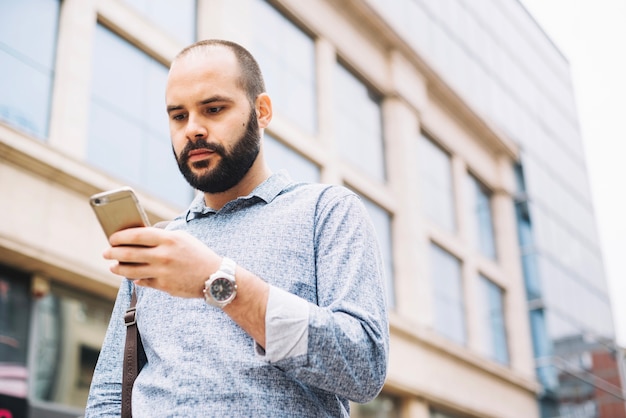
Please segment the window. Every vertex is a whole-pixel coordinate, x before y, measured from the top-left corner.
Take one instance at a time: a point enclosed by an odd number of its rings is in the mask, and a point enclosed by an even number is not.
[[[527,195],[522,164],[515,164],[516,193],[515,204],[518,238],[521,255],[521,259],[527,297],[528,300],[540,299],[542,294],[537,256],[533,236],[533,229],[530,217],[530,207]]]
[[[444,249],[431,242],[430,260],[431,258],[431,280],[433,291],[434,328],[443,335],[452,340],[460,344],[465,345],[466,339],[465,318],[463,296],[461,268],[461,262],[455,257]]]
[[[196,15],[196,0],[177,0],[174,8],[170,0],[123,0],[128,4],[159,26],[178,41],[186,45],[192,43],[196,38],[196,23],[195,19]]]
[[[521,201],[516,201],[516,206],[517,229],[521,255],[521,259],[527,299],[532,300],[540,298],[542,294],[537,257],[538,257],[533,243],[532,228],[529,216],[528,201],[525,200]]]
[[[392,308],[395,307],[395,288],[394,284],[392,251],[391,218],[390,214],[384,209],[370,200],[361,196],[361,198],[372,220],[376,232],[382,255],[384,265],[385,285],[388,307]]]
[[[433,409],[433,410],[430,411],[430,418],[460,418],[460,416],[455,414],[454,415],[449,413]]]
[[[469,226],[476,248],[484,255],[492,259],[496,259],[496,251],[491,204],[491,191],[488,189],[472,175],[467,175],[467,192],[468,205],[470,212],[470,219]]]
[[[29,336],[30,312],[30,280],[25,275],[0,267],[0,405],[8,399],[17,404],[23,403],[16,399],[26,399],[27,393],[27,364]],[[17,411],[21,409],[18,404],[9,408],[18,416]]]
[[[168,69],[102,26],[98,26],[95,35],[91,111],[87,149],[87,158],[90,163],[123,181],[147,191],[172,204],[184,207],[193,199],[193,192],[180,173],[173,155],[165,106],[164,93]]]
[[[385,170],[381,105],[381,98],[343,66],[337,62],[334,73],[334,95],[335,108],[334,117],[335,136],[339,149],[340,155],[351,164],[376,180],[384,182],[386,178]]]
[[[310,182],[318,182],[320,178],[320,171],[318,166],[265,132],[263,140],[264,155],[271,169],[275,172],[281,169],[286,169],[290,175],[295,181]]]
[[[356,418],[401,418],[401,401],[396,397],[384,393],[380,393],[374,400],[364,404],[351,403],[351,417]]]
[[[48,134],[48,129],[59,13],[60,0],[22,0],[17,2],[0,1],[0,93],[0,119],[27,133],[44,140]],[[36,34],[32,31],[36,28]]]
[[[482,338],[481,343],[484,354],[500,363],[505,364],[509,363],[508,347],[505,320],[503,297],[503,291],[499,286],[480,274],[479,279],[479,300],[477,305],[481,311],[480,320],[482,327]]]
[[[451,161],[450,156],[425,135],[421,134],[418,140],[418,153],[420,196],[421,207],[426,217],[448,232],[454,232],[456,229],[454,196]]]
[[[255,0],[252,4],[252,13],[255,17],[254,21],[263,22],[254,28],[256,32],[250,50],[257,59],[264,76],[268,93],[272,97],[275,110],[295,123],[307,133],[314,135],[317,131],[315,41],[264,0]]]
[[[552,359],[553,351],[552,342],[548,333],[548,325],[546,320],[546,316],[543,309],[534,309],[530,311],[530,323],[534,355],[537,362],[537,374],[540,382],[546,389],[555,390],[558,386],[557,370],[552,364]]]
[[[37,330],[34,345],[36,363],[33,368],[30,380],[32,386],[31,392],[37,401],[79,408],[84,408],[97,358],[108,324],[112,307],[110,302],[82,293],[75,292],[53,285],[49,294],[35,303],[35,325]]]

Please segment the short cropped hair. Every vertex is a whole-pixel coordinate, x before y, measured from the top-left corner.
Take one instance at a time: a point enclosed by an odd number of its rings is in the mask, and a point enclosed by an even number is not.
[[[224,47],[232,51],[235,55],[240,67],[241,75],[239,81],[240,86],[246,93],[251,104],[254,103],[258,95],[266,91],[263,77],[258,63],[249,51],[235,42],[219,39],[200,40],[186,47],[176,55],[174,62],[181,58],[194,53],[203,52],[210,48],[217,47]]]

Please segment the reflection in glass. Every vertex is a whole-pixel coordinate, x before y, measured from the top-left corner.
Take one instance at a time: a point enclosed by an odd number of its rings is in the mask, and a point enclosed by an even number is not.
[[[36,362],[32,376],[33,394],[37,400],[81,408],[85,406],[93,372],[110,317],[111,305],[108,301],[63,289],[53,287],[51,292],[36,303],[35,317],[38,331],[35,338]]]
[[[315,44],[314,40],[264,0],[253,0],[251,13],[259,24],[254,27],[257,36],[253,36],[250,50],[257,60],[264,76],[267,92],[271,96],[275,111],[295,123],[308,134],[315,134],[317,130],[316,77]]]
[[[518,238],[521,253],[523,273],[526,291],[527,299],[530,300],[541,298],[542,292],[537,259],[538,255],[535,249],[529,211],[529,203],[524,193],[520,193],[515,202]],[[523,179],[519,179],[517,183],[523,186]]]
[[[462,285],[461,262],[455,257],[444,249],[431,242],[430,259],[431,263],[430,274],[433,293],[434,327],[439,333],[456,342],[463,345],[466,343],[465,310]]]
[[[59,351],[60,347],[59,340],[62,331],[60,327],[60,308],[58,299],[52,296],[48,296],[39,302],[37,308],[37,324],[38,328],[37,343],[37,364],[34,382],[34,395],[36,399],[54,401],[55,377],[59,375],[59,363],[60,365]]]
[[[264,155],[269,166],[274,172],[285,169],[295,181],[308,182],[318,182],[320,178],[320,170],[318,166],[303,156],[265,132],[263,141]]]
[[[381,98],[341,64],[337,62],[334,73],[334,99],[335,109],[333,122],[335,130],[335,136],[339,149],[340,155],[347,161],[376,180],[382,182],[386,180],[382,122]]]
[[[483,332],[481,344],[485,354],[491,358],[503,364],[509,364],[508,346],[504,313],[504,293],[502,289],[484,276],[479,275],[479,300],[477,306],[481,312],[480,317]]]
[[[59,0],[0,1],[0,120],[5,121],[27,133],[42,139],[47,138],[56,43],[60,4]],[[36,28],[36,36],[33,35],[33,28]]]
[[[27,392],[27,354],[30,324],[30,306],[29,289],[30,281],[24,276],[3,268],[0,272],[0,395],[6,395],[25,399]]]
[[[150,20],[159,26],[178,41],[186,45],[192,43],[196,38],[196,19],[196,0],[176,0],[176,4],[173,8],[171,0],[123,0]]]
[[[193,197],[193,192],[180,173],[173,156],[164,98],[167,68],[103,27],[98,25],[95,35],[95,42],[91,109],[87,150],[87,158],[90,163],[121,180],[147,191],[172,204],[185,208]]]
[[[365,197],[360,196],[373,222],[382,254],[384,267],[387,302],[389,308],[395,308],[395,288],[394,283],[393,268],[391,224],[391,216],[386,210]]]
[[[430,418],[460,418],[460,415],[456,415],[456,414],[453,415],[449,413],[440,411],[441,410],[434,410],[434,409],[430,411]]]
[[[556,375],[556,371],[549,361],[553,353],[552,342],[549,337],[545,314],[543,309],[535,309],[530,311],[530,321],[534,354],[537,361],[537,373],[540,381],[545,389],[554,390],[558,385],[558,381]]]
[[[393,396],[381,392],[373,401],[363,404],[351,403],[351,417],[356,418],[401,418],[401,404],[399,399]]]
[[[418,140],[418,162],[420,194],[420,201],[422,209],[428,218],[442,228],[449,232],[454,232],[456,228],[451,160],[449,155],[422,133]]]
[[[496,253],[495,238],[493,226],[493,218],[491,204],[491,191],[488,189],[472,175],[467,175],[467,200],[470,213],[470,221],[469,223],[470,233],[475,243],[475,247],[484,255],[492,259],[496,259]]]

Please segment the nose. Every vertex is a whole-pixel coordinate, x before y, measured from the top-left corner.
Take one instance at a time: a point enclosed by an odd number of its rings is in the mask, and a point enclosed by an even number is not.
[[[188,140],[193,141],[200,139],[206,139],[209,133],[199,117],[190,114],[188,117],[188,122],[185,130],[185,134]]]

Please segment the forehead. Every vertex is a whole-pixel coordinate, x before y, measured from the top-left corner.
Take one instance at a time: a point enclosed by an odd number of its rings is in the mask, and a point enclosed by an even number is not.
[[[243,92],[240,82],[241,71],[235,55],[227,48],[216,46],[210,46],[191,51],[173,62],[168,75],[166,90],[166,97],[168,102],[178,97],[188,96],[197,93],[207,94],[226,93],[234,94],[238,91]]]

